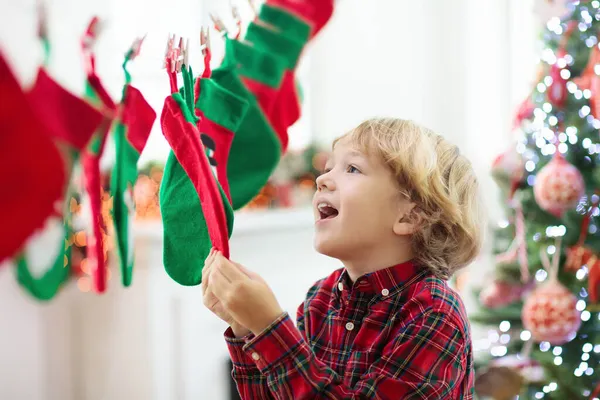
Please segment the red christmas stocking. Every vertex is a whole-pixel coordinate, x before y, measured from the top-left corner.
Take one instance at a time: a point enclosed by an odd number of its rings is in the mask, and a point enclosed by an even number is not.
[[[160,202],[164,228],[164,243],[163,258],[165,269],[171,278],[182,285],[198,285],[201,281],[202,269],[204,261],[212,247],[218,248],[227,258],[229,254],[228,240],[232,229],[233,214],[225,196],[221,190],[212,171],[192,113],[179,93],[175,93],[166,98],[161,117],[162,131],[173,150],[167,162],[160,192]],[[229,213],[226,214],[225,206],[229,206]],[[193,245],[188,241],[193,239]]]
[[[3,173],[0,186],[7,188],[0,197],[0,263],[20,250],[25,241],[36,229],[41,228],[48,217],[54,213],[63,194],[66,178],[66,168],[61,153],[52,141],[50,129],[39,118],[4,58],[0,52],[0,171],[18,171],[18,173]]]
[[[311,26],[311,38],[317,35],[323,27],[329,20],[333,14],[334,6],[334,0],[266,0],[267,5],[281,8],[295,15],[303,20]]]
[[[63,153],[66,170],[66,177],[61,207],[54,216],[45,221],[48,228],[36,233],[32,239],[28,241],[28,252],[23,252],[16,258],[18,282],[31,294],[41,300],[49,300],[55,295],[60,287],[68,278],[70,271],[70,253],[72,241],[71,215],[68,209],[71,197],[69,183],[74,164],[102,119],[101,114],[85,101],[68,92],[51,78],[44,69],[40,69],[34,86],[28,95],[42,121],[45,121],[54,142]],[[47,248],[50,240],[53,244],[54,254],[48,255],[47,251],[39,249],[35,244],[38,237],[43,238],[42,248]],[[35,264],[26,254],[31,254],[40,260]]]
[[[88,264],[92,273],[93,286],[96,292],[101,293],[106,290],[106,260],[104,246],[104,235],[106,230],[102,212],[102,191],[100,171],[100,163],[108,133],[115,115],[116,105],[101,83],[95,71],[95,56],[91,50],[92,46],[97,34],[98,20],[95,16],[90,23],[82,41],[82,50],[86,65],[87,72],[86,91],[87,98],[102,111],[104,117],[102,123],[95,133],[82,156],[82,163],[85,180],[84,185],[88,194],[91,208],[92,222],[91,232],[87,236]]]
[[[84,185],[90,201],[92,220],[91,232],[87,234],[87,258],[93,277],[93,287],[99,293],[106,291],[106,260],[104,246],[104,236],[106,228],[102,212],[102,191],[100,169],[100,162],[109,130],[117,107],[104,88],[95,74],[90,74],[87,79],[86,96],[103,111],[103,120],[83,154],[82,161],[84,176]]]

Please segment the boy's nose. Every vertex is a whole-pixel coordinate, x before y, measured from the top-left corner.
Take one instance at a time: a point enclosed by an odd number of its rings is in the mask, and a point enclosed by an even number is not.
[[[331,176],[330,172],[321,175],[316,179],[317,191],[320,191],[327,190],[331,191],[335,189],[335,184]]]

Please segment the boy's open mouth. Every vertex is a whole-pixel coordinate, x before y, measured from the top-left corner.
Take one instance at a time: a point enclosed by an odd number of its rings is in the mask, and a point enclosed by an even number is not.
[[[334,207],[327,203],[323,202],[322,202],[317,205],[317,207],[320,215],[320,219],[322,220],[335,218],[338,214],[338,210]]]

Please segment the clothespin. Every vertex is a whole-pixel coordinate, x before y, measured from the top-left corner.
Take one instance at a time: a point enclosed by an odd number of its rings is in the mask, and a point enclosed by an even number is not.
[[[248,0],[248,3],[254,15],[255,18],[258,14],[256,7],[253,0]]]
[[[228,31],[225,25],[221,19],[217,16],[213,15],[215,14],[210,13],[210,17],[214,25],[214,28],[223,36],[228,35]]]
[[[38,0],[36,5],[38,20],[38,32],[37,30],[38,37],[42,40],[46,39],[48,36],[47,10],[44,0]]]
[[[126,54],[126,57],[128,61],[132,61],[133,60],[140,54],[141,46],[147,35],[148,34],[144,34],[144,36],[136,38],[133,42],[130,48]]]
[[[242,22],[240,14],[238,9],[235,5],[231,5],[231,10],[237,29],[236,37],[234,38],[239,39],[240,35],[241,37],[242,29]]]
[[[208,27],[201,27],[200,34],[200,48],[202,52],[203,56],[206,56],[207,52],[210,51],[210,31]]]
[[[103,27],[103,25],[98,17],[94,16],[90,22],[82,38],[81,42],[82,52],[85,59],[86,68],[88,75],[95,74],[95,64],[94,47],[98,38],[99,34]]]
[[[82,45],[83,49],[88,51],[92,51],[100,32],[103,28],[103,24],[97,16],[94,16],[90,22],[82,39]]]
[[[165,52],[165,62],[163,68],[170,70],[167,72],[173,73],[180,72],[183,61],[184,54],[182,53],[183,43],[183,38],[180,39],[178,46],[175,46],[175,40],[176,36],[174,35],[169,35]]]

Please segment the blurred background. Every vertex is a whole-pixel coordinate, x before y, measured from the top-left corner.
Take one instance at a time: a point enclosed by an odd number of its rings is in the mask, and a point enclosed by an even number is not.
[[[302,88],[302,117],[290,130],[290,148],[267,186],[248,206],[236,212],[234,233],[231,242],[232,258],[261,274],[270,284],[284,308],[293,314],[311,284],[341,265],[316,253],[312,247],[312,213],[310,206],[315,176],[329,149],[331,141],[366,118],[382,115],[413,119],[437,131],[456,144],[471,159],[481,180],[489,221],[502,218],[499,191],[489,172],[494,158],[511,144],[514,112],[531,89],[540,55],[540,33],[549,18],[562,12],[566,2],[547,0],[467,0],[418,2],[405,0],[338,0],[333,18],[303,53],[296,76]],[[0,399],[15,400],[236,399],[229,376],[228,352],[221,336],[226,327],[203,308],[199,287],[181,287],[167,276],[162,265],[162,234],[158,196],[163,167],[170,149],[156,121],[139,163],[139,176],[135,188],[136,214],[134,228],[136,259],[132,286],[124,289],[116,275],[110,227],[106,239],[110,261],[108,291],[100,296],[92,292],[86,260],[86,234],[82,228],[74,237],[77,271],[51,302],[34,301],[17,283],[10,265],[0,269]],[[85,78],[78,44],[91,16],[98,15],[104,23],[96,48],[97,71],[111,95],[119,99],[124,82],[121,68],[122,58],[135,36],[147,34],[140,56],[130,66],[133,81],[159,115],[170,85],[162,65],[167,34],[172,33],[192,38],[191,64],[200,72],[202,61],[198,40],[200,27],[211,25],[209,13],[220,16],[227,25],[234,26],[228,0],[47,0],[48,34],[53,49],[48,69],[56,81],[74,93],[83,94]],[[24,87],[31,86],[44,53],[36,35],[36,2],[32,0],[0,0],[0,47]],[[450,282],[460,291],[470,312],[478,308],[471,288],[485,280],[493,268],[491,241],[489,236],[480,258]],[[114,160],[114,144],[109,141],[101,163],[102,178],[108,182]],[[212,36],[213,67],[220,64],[224,47],[216,33]],[[249,2],[235,0],[244,22],[253,18]],[[476,339],[489,338],[488,328],[474,324]],[[104,194],[105,212],[110,208],[110,196]],[[72,207],[76,212],[82,205],[76,202]],[[489,346],[478,350],[489,353]]]

